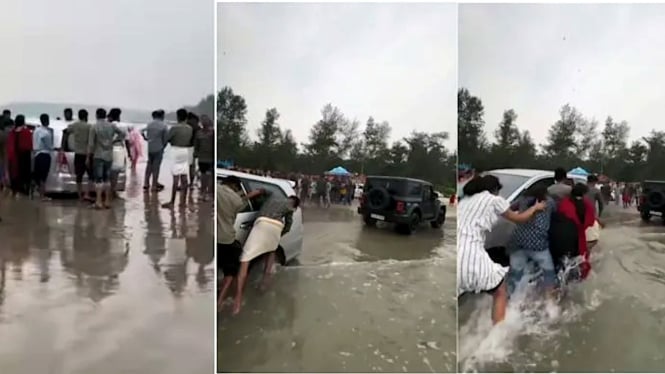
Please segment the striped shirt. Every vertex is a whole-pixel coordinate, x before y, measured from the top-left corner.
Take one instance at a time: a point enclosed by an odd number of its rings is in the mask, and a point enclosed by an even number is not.
[[[460,201],[458,207],[458,224],[457,228],[458,240],[457,272],[458,284],[458,293],[488,291],[493,289],[501,283],[507,273],[507,269],[492,261],[485,248],[486,235],[497,222],[500,216],[510,209],[508,200],[485,191],[466,198]]]

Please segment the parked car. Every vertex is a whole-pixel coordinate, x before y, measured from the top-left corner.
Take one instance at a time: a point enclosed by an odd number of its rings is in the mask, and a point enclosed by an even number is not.
[[[665,181],[650,180],[642,182],[642,192],[640,196],[638,207],[642,220],[646,222],[650,221],[651,218],[655,212],[661,217],[665,225]]]
[[[373,226],[379,221],[397,224],[397,228],[405,234],[412,234],[422,222],[430,222],[431,227],[439,228],[445,223],[446,206],[441,204],[438,194],[434,190],[432,184],[423,180],[399,177],[383,176],[368,176],[366,180],[358,211],[363,217],[364,222],[369,226]]]
[[[496,176],[500,181],[503,187],[499,193],[503,197],[507,199],[511,204],[514,202],[528,190],[541,186],[548,187],[554,183],[554,171],[523,169],[501,169],[489,171],[483,174],[490,174]],[[487,235],[486,240],[486,246],[494,260],[501,263],[505,265],[503,260],[497,261],[497,259],[506,259],[505,249],[515,228],[515,224],[501,217],[500,217],[497,223]],[[586,183],[586,177],[570,174],[567,176],[572,179],[577,183]]]
[[[61,147],[64,130],[68,127],[68,123],[61,120],[50,120],[50,127],[53,132],[54,150],[51,155],[51,165],[46,183],[46,193],[57,193],[72,194],[77,192],[74,164],[74,153],[69,149],[68,144],[64,144],[67,148],[61,153]],[[126,184],[126,177],[127,157],[125,157],[124,166],[118,176],[117,191],[124,191]],[[25,120],[29,128],[33,129],[41,125],[39,119],[29,118]],[[126,131],[131,124],[122,122],[117,124],[122,130]],[[83,184],[88,183],[87,175],[85,174]]]
[[[216,173],[218,182],[221,182],[225,178],[231,176],[237,177],[241,180],[243,192],[247,193],[254,190],[262,188],[272,193],[277,194],[285,198],[296,194],[292,186],[292,181],[280,179],[259,176],[227,169],[217,168]],[[280,244],[277,250],[277,259],[281,265],[286,265],[296,259],[302,252],[304,233],[304,229],[301,209],[297,209],[293,216],[293,222],[290,231],[281,238]],[[238,214],[235,224],[237,239],[240,243],[244,244],[252,228],[254,221],[257,217],[258,212],[264,202],[265,197],[260,196],[251,200],[243,211]]]

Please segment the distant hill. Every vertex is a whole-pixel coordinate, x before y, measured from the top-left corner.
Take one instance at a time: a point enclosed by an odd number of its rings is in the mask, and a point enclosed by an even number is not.
[[[12,111],[12,117],[18,114],[22,114],[28,117],[37,117],[43,113],[49,114],[52,118],[63,117],[63,112],[65,108],[73,108],[75,118],[79,109],[87,109],[92,119],[97,108],[102,107],[109,109],[111,108],[103,105],[64,103],[26,102],[17,102],[0,105],[0,110],[4,109],[8,109]],[[150,121],[152,110],[145,110],[119,107],[122,111],[122,122],[146,123]],[[205,114],[213,118],[214,106],[214,99],[213,95],[209,95],[193,106],[184,106],[187,110],[192,111],[200,115]],[[175,111],[178,108],[167,111],[167,119],[175,120]]]

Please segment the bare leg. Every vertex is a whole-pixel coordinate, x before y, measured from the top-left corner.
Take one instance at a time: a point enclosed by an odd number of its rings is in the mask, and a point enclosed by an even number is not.
[[[493,297],[492,320],[494,325],[495,325],[504,320],[506,311],[507,303],[507,292],[506,283],[504,279],[499,286],[492,295]]]
[[[103,193],[104,189],[102,183],[97,183],[95,186],[96,191],[96,195],[95,206],[98,209],[103,209],[104,207],[102,200]]]
[[[237,286],[233,309],[233,315],[237,315],[240,311],[242,304],[244,285],[245,285],[249,267],[249,262],[241,262],[241,264],[237,279]]]
[[[180,176],[181,189],[180,194],[180,206],[182,207],[186,206],[188,191],[188,177],[187,175],[184,175]]]
[[[274,264],[276,252],[274,251],[269,253],[264,266],[264,271],[263,278],[261,284],[261,289],[263,290],[267,289],[268,284],[271,276],[272,275],[272,271]]]
[[[107,183],[105,183],[105,195],[106,199],[104,207],[109,210],[111,207],[114,191],[115,190],[111,187],[114,185]]]
[[[173,208],[178,188],[179,180],[179,176],[173,176],[173,181],[171,197],[170,201],[162,205],[163,208],[167,208],[168,209]]]
[[[221,311],[223,302],[224,301],[233,282],[234,278],[233,276],[224,276],[222,283],[222,286],[220,294],[218,300],[218,310]]]

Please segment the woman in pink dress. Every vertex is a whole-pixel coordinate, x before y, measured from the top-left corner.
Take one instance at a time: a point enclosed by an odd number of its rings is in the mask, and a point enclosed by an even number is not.
[[[139,159],[142,155],[143,143],[143,139],[139,132],[133,127],[129,127],[128,132],[128,139],[130,147],[130,151],[131,167],[135,172],[137,163]]]

